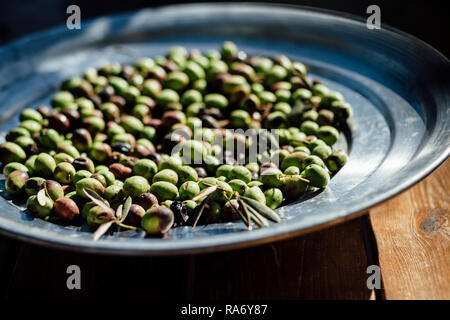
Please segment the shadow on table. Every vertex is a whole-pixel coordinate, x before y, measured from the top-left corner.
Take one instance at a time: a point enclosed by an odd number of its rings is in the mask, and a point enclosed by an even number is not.
[[[54,298],[113,298],[125,292],[128,298],[174,299],[203,299],[207,300],[230,299],[369,299],[371,291],[366,288],[367,273],[367,258],[363,238],[363,225],[360,218],[336,226],[292,239],[245,249],[209,254],[172,257],[118,257],[83,254],[61,251],[23,244],[19,252],[18,242],[0,237],[0,265],[3,290],[9,298],[49,299]],[[68,290],[66,284],[68,276],[66,272],[69,265],[78,265],[81,270],[82,290]],[[8,271],[2,266],[7,250],[11,261],[11,245],[15,244],[17,248],[15,267]]]

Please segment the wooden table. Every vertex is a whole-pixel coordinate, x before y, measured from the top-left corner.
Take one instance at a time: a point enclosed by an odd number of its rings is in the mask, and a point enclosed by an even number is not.
[[[22,243],[4,237],[0,238],[0,294],[8,298],[48,298],[117,297],[117,292],[126,292],[129,298],[146,298],[165,299],[171,297],[177,298],[218,299],[437,299],[450,299],[450,161],[448,161],[426,179],[402,194],[370,210],[368,214],[345,223],[303,236],[267,245],[221,253],[164,258],[133,258],[98,256],[53,250]],[[82,290],[68,290],[66,286],[66,268],[73,264],[81,266]],[[380,290],[369,290],[366,284],[368,276],[367,269],[368,265],[379,265],[381,269],[382,286]]]

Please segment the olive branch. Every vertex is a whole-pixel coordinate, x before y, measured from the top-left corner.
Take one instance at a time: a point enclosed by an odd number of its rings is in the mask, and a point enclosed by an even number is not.
[[[129,212],[132,202],[131,197],[127,197],[123,204],[120,204],[115,211],[110,206],[106,200],[99,195],[93,189],[83,188],[83,193],[92,201],[97,205],[101,207],[105,211],[113,214],[115,218],[111,220],[101,224],[93,234],[91,239],[95,241],[99,239],[109,230],[111,226],[115,224],[121,227],[134,230],[137,229],[136,227],[127,225],[123,223],[127,216]]]
[[[239,208],[231,207],[240,217],[247,226],[248,230],[252,229],[251,223],[252,221],[260,228],[269,226],[268,219],[276,223],[280,222],[280,216],[264,204],[253,199],[240,195],[239,192],[227,190],[221,187],[205,183],[208,188],[205,188],[191,200],[197,201],[202,200],[197,215],[193,224],[193,228],[195,228],[203,212],[205,207],[209,200],[211,194],[219,190],[221,192],[226,196],[228,200],[234,199],[238,200]]]

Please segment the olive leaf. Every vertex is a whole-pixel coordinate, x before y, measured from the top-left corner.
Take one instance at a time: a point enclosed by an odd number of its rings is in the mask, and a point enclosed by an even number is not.
[[[100,225],[97,229],[92,236],[92,240],[95,241],[101,238],[109,229],[115,222],[115,220],[110,220],[112,221],[109,221]]]
[[[44,206],[46,202],[47,197],[46,195],[45,188],[41,188],[37,194],[37,200],[39,204],[39,205]]]
[[[233,210],[237,211],[237,213],[241,216],[241,218],[247,225],[248,230],[252,230],[251,223],[251,218],[250,214],[242,200],[239,197],[237,200],[240,207],[243,211],[245,213],[245,217],[243,216],[239,210],[236,210],[232,205]]]
[[[93,190],[87,188],[83,188],[83,191],[87,197],[97,205],[101,207],[106,211],[113,211],[113,209],[107,204],[106,200],[105,200],[101,197]]]
[[[119,218],[119,222],[122,223],[126,218],[128,214],[131,207],[132,202],[132,198],[129,196],[126,200],[123,206],[123,209],[121,218]]]
[[[138,229],[137,227],[124,224],[119,221],[116,221],[116,224],[121,227],[124,228],[132,230],[136,230]]]
[[[240,197],[240,198],[253,209],[263,216],[275,222],[280,222],[280,217],[271,209],[264,204],[257,201],[253,199],[243,196]]]
[[[269,224],[266,218],[265,218],[256,211],[255,209],[243,202],[244,206],[245,209],[250,213],[253,218],[254,222],[261,228],[262,227],[268,227],[269,225]]]
[[[123,209],[123,205],[121,204],[117,207],[115,215],[117,219],[120,219],[122,216]]]
[[[199,211],[192,227],[193,228],[195,228],[203,212],[210,195],[210,193],[203,201],[200,206]]]
[[[207,188],[206,188],[199,193],[191,199],[194,201],[197,201],[204,198],[208,196],[217,190],[218,187],[216,186],[211,185]]]

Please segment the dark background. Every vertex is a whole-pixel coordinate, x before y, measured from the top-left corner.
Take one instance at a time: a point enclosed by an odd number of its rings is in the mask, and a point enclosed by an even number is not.
[[[381,22],[397,28],[416,36],[430,44],[448,57],[450,56],[450,43],[448,33],[450,29],[450,22],[444,1],[384,0],[340,0],[324,0],[268,1],[261,0],[256,2],[275,2],[317,7],[345,12],[367,18],[366,8],[373,3],[381,7]],[[141,0],[123,0],[119,1],[107,0],[32,0],[10,1],[2,0],[0,7],[0,45],[21,36],[60,24],[65,24],[67,16],[66,9],[70,4],[78,4],[81,9],[81,21],[87,18],[119,12],[136,10],[142,8],[181,3],[186,3],[191,1],[179,1],[167,0],[163,1]],[[196,1],[200,3],[209,1]]]

